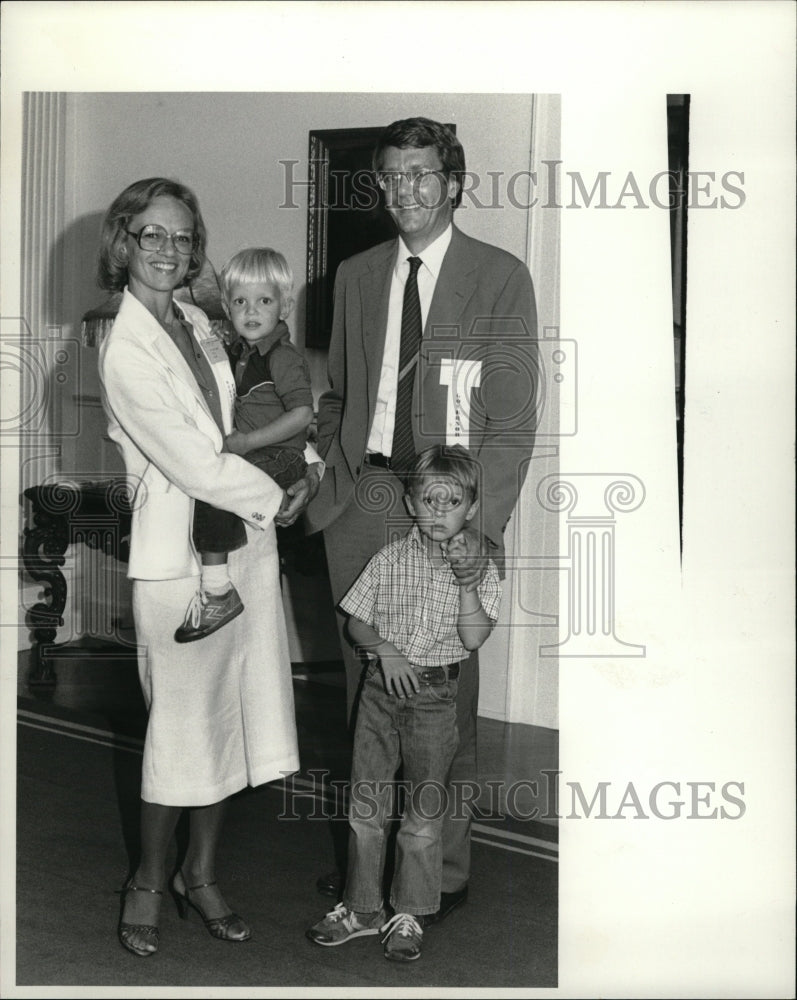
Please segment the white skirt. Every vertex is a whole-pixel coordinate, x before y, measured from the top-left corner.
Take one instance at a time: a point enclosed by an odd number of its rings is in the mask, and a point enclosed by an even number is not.
[[[174,641],[174,630],[182,623],[188,604],[198,588],[199,577],[160,581],[135,580],[133,590],[133,605],[139,648],[139,676],[149,715],[142,770],[142,800],[169,806],[200,806],[214,804],[245,787],[278,779],[299,769],[298,752],[289,649],[280,587],[275,527],[271,525],[262,531],[247,526],[248,545],[229,554],[229,572],[245,606],[244,612],[213,635],[185,645]]]

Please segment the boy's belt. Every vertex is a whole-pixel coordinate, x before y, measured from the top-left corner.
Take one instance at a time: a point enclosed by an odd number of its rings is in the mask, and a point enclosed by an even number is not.
[[[427,667],[413,665],[413,668],[419,680],[423,684],[443,684],[449,681],[458,679],[460,667],[460,662],[455,662],[447,665]]]

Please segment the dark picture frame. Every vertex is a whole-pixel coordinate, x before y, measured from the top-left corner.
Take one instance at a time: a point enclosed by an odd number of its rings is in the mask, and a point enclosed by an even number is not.
[[[372,151],[383,127],[344,128],[309,132],[307,285],[305,345],[310,348],[328,349],[331,334],[333,289],[336,270],[341,261],[352,255],[393,237],[396,232],[384,208],[371,166]]]
[[[395,228],[387,212],[372,167],[372,152],[384,127],[310,130],[309,141],[306,319],[305,342],[306,348],[325,349],[329,347],[332,323],[334,278],[339,264],[348,257],[395,237]],[[457,127],[449,125],[454,133]]]

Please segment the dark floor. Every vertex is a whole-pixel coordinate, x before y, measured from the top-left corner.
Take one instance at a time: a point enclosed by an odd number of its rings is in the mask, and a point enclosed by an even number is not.
[[[480,774],[482,789],[473,836],[473,867],[469,901],[439,926],[427,930],[422,960],[404,968],[384,961],[377,938],[362,938],[339,948],[323,949],[305,940],[303,931],[332,905],[315,891],[315,877],[334,866],[333,843],[345,835],[340,799],[330,781],[346,775],[346,753],[342,675],[338,663],[295,665],[294,679],[302,770],[294,779],[244,791],[232,800],[217,872],[229,899],[254,928],[253,941],[240,946],[211,940],[198,918],[181,923],[169,899],[163,902],[160,952],[153,958],[140,960],[122,950],[114,934],[119,904],[115,889],[121,885],[136,849],[141,750],[145,716],[132,659],[98,645],[56,659],[57,684],[50,688],[28,687],[23,656],[18,694],[17,917],[16,984],[30,986],[356,987],[554,987],[557,979],[557,832],[555,822],[543,820],[547,807],[542,791],[535,797],[527,785],[557,763],[556,732],[480,719]],[[495,791],[498,780],[517,782],[518,774],[527,776],[510,797]]]

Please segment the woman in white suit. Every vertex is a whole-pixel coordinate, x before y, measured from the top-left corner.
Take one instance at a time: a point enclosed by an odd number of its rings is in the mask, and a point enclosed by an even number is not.
[[[142,769],[141,859],[124,889],[118,936],[123,946],[138,956],[152,955],[159,947],[158,922],[169,846],[182,809],[190,809],[190,843],[170,887],[184,916],[190,906],[199,912],[212,936],[228,941],[248,941],[251,929],[226,903],[216,882],[215,863],[226,799],[241,788],[277,779],[299,768],[289,655],[280,591],[274,520],[290,524],[316,486],[312,474],[287,497],[272,479],[244,459],[223,450],[224,437],[230,433],[235,387],[227,355],[200,308],[174,301],[173,291],[199,274],[207,233],[193,192],[176,182],[154,177],[131,184],[112,204],[104,220],[98,277],[102,288],[124,291],[116,322],[101,348],[99,367],[110,436],[121,450],[133,499],[129,575],[133,580],[133,605],[139,651],[139,674],[149,714]],[[230,571],[247,610],[201,643],[182,646],[174,641],[174,626],[198,588],[199,563],[191,535],[193,503],[197,498],[238,515],[245,525],[246,544],[230,554]]]

